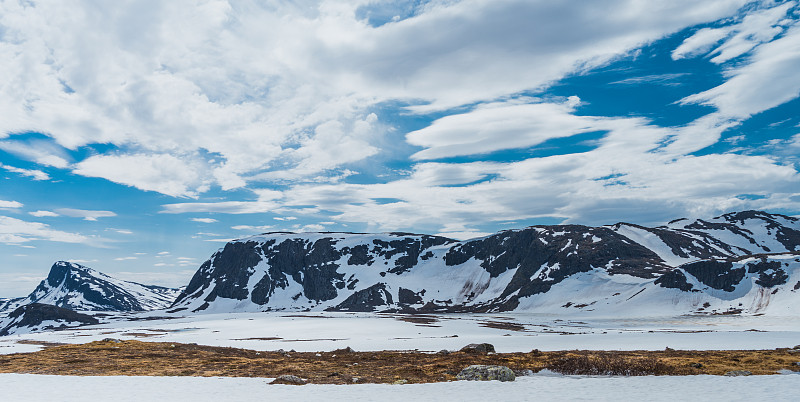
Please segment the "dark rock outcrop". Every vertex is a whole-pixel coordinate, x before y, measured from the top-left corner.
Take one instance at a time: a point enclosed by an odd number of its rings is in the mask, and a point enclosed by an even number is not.
[[[676,269],[667,273],[656,279],[654,283],[659,285],[665,288],[672,288],[681,290],[687,292],[692,290],[693,286],[687,282],[687,279],[685,275],[682,271]]]
[[[766,288],[772,288],[772,287],[785,284],[789,276],[782,268],[784,264],[778,261],[768,261],[763,259],[757,262],[747,263],[747,273],[758,273],[759,275],[755,283]]]
[[[745,273],[745,268],[733,268],[733,263],[729,261],[711,260],[705,260],[687,264],[682,266],[683,270],[692,275],[702,283],[712,288],[732,292],[739,283],[744,279]]]
[[[341,303],[330,310],[337,311],[357,311],[362,312],[373,311],[380,306],[391,305],[393,302],[391,294],[388,292],[384,283],[378,283],[370,287],[356,292],[355,292]]]

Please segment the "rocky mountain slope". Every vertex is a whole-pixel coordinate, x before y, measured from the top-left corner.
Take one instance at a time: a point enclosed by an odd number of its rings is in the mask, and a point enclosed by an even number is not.
[[[0,336],[8,335],[18,333],[32,332],[62,328],[79,325],[94,324],[100,323],[95,317],[52,305],[37,303],[29,303],[21,306],[12,311],[8,316],[0,320]]]
[[[217,311],[316,310],[356,311],[455,312],[508,311],[558,312],[589,311],[609,313],[650,309],[671,313],[744,311],[753,313],[786,308],[796,297],[800,283],[800,223],[796,218],[757,211],[743,211],[705,220],[675,220],[664,226],[652,228],[623,223],[599,227],[572,225],[536,226],[523,229],[503,231],[487,237],[460,242],[442,237],[401,233],[377,234],[334,233],[270,233],[230,242],[203,264],[172,306],[172,311]]]
[[[18,298],[0,298],[0,315],[7,311],[11,311],[15,309],[21,305],[25,303],[26,297],[20,297]]]
[[[180,289],[144,285],[114,278],[92,269],[78,264],[63,261],[59,261],[52,266],[47,278],[42,281],[27,298],[23,299],[24,304],[36,303],[47,304],[78,311],[141,311],[152,310],[167,307],[175,298],[180,293]]]

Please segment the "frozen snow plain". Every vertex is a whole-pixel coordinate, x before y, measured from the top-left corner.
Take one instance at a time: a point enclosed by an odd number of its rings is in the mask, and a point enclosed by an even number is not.
[[[800,385],[800,374],[765,376],[735,377],[710,376],[656,377],[597,377],[549,375],[545,373],[527,377],[518,377],[515,382],[471,382],[463,381],[428,384],[394,385],[376,384],[352,385],[268,385],[269,379],[257,378],[146,377],[76,377],[18,374],[0,374],[0,388],[3,392],[1,399],[11,401],[85,401],[89,399],[100,401],[139,401],[159,400],[200,402],[205,401],[263,400],[344,401],[372,400],[381,401],[483,401],[502,400],[573,401],[577,400],[654,401],[696,400],[743,401],[747,400],[792,401],[797,399],[796,391]]]
[[[770,349],[800,344],[800,316],[682,316],[674,317],[606,318],[518,313],[410,315],[380,313],[344,313],[340,312],[284,313],[275,312],[210,314],[164,317],[163,311],[141,313],[125,313],[103,318],[101,324],[63,330],[15,334],[0,338],[0,354],[34,351],[41,347],[30,342],[85,343],[109,337],[149,341],[190,343],[264,350],[328,351],[349,346],[358,351],[383,350],[416,350],[433,352],[443,349],[454,350],[473,342],[488,342],[494,344],[498,352],[527,352],[533,349],[546,350],[657,350],[667,348],[693,350]]]

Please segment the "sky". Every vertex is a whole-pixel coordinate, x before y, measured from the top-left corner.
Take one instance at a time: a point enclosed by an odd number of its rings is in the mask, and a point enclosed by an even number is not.
[[[56,260],[71,260],[126,280],[171,286],[185,285],[199,265],[228,240],[271,231],[417,232],[465,239],[536,224],[611,224],[622,221],[655,226],[680,217],[712,217],[725,212],[756,209],[796,216],[800,214],[800,10],[798,1],[695,0],[602,0],[557,2],[546,0],[443,0],[153,1],[0,0],[0,298],[29,294]]]

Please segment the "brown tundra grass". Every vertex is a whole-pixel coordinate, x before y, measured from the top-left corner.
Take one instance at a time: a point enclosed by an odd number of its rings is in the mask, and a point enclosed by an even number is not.
[[[567,374],[615,375],[681,375],[704,374],[721,375],[730,370],[747,370],[755,374],[774,374],[780,369],[800,370],[794,363],[800,361],[800,354],[787,349],[738,351],[685,351],[677,350],[647,351],[568,351],[484,354],[471,354],[460,352],[443,354],[403,351],[358,352],[343,350],[315,353],[264,351],[185,344],[127,340],[119,343],[98,341],[85,344],[52,346],[38,352],[0,355],[0,372],[68,375],[228,376],[235,377],[275,377],[285,374],[295,375],[316,383],[342,384],[351,383],[390,383],[400,380],[411,383],[452,381],[461,369],[474,364],[491,364],[504,365],[518,372],[529,370],[535,372],[545,369]]]

